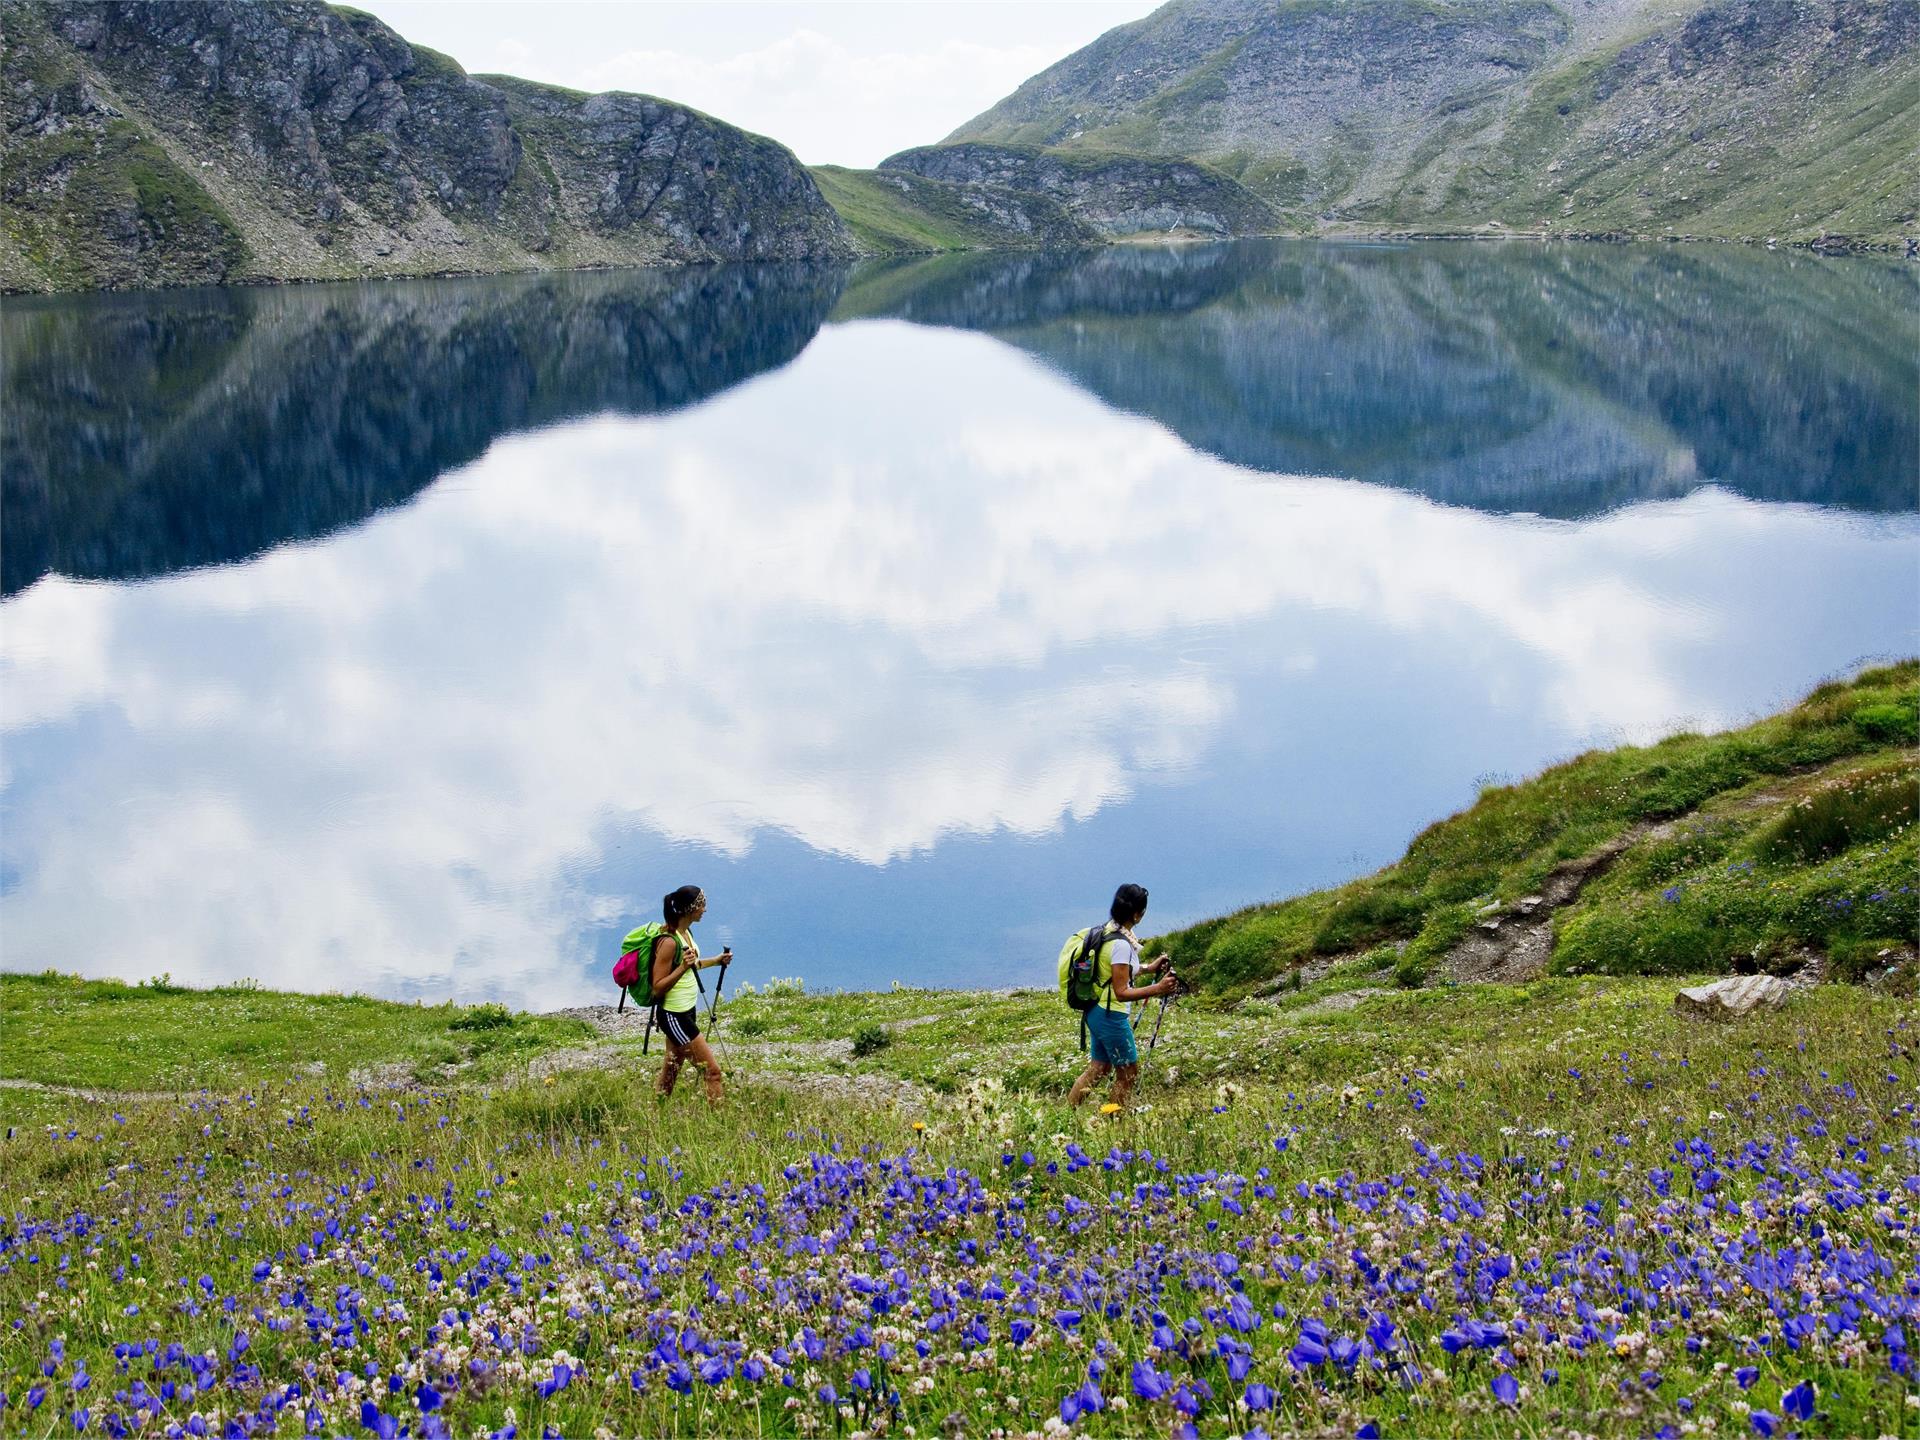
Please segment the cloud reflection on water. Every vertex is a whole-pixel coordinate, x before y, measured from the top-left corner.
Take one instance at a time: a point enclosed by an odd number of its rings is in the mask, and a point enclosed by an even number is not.
[[[206,981],[254,975],[267,984],[565,1003],[605,988],[583,938],[645,904],[604,884],[607,837],[645,833],[722,857],[745,857],[772,832],[869,867],[924,854],[955,836],[1039,837],[1195,773],[1229,727],[1261,727],[1249,671],[1284,653],[1283,684],[1310,685],[1322,651],[1354,628],[1471,676],[1489,719],[1528,711],[1569,749],[1599,736],[1735,721],[1770,687],[1799,687],[1833,655],[1913,646],[1915,516],[1859,518],[1705,492],[1577,524],[1495,516],[1344,481],[1262,477],[1195,453],[1153,422],[1116,414],[995,340],[883,322],[831,327],[792,365],[670,419],[597,418],[503,440],[414,503],[320,544],[281,547],[253,562],[126,586],[46,580],[9,602],[0,647],[0,733],[6,737],[5,964]],[[1357,797],[1423,724],[1414,712],[1368,732],[1374,748],[1289,762],[1348,766]],[[1058,898],[1005,895],[1000,903],[1053,907]]]

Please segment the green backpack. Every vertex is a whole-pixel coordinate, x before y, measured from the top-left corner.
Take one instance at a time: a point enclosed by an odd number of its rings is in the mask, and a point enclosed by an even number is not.
[[[621,990],[618,1009],[623,1010],[630,989],[645,985],[648,1006],[653,1003],[651,992],[651,971],[653,944],[665,930],[663,922],[649,922],[630,931],[622,942],[620,956],[613,969],[613,977]]]
[[[1102,981],[1099,962],[1105,945],[1119,932],[1119,927],[1108,921],[1098,925],[1074,932],[1063,945],[1058,958],[1058,978],[1062,1000],[1081,1015],[1080,1041],[1083,1051],[1087,1046],[1085,1015],[1099,1003]]]

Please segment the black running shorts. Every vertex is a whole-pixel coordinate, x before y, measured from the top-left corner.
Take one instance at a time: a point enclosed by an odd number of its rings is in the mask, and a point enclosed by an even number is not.
[[[662,1007],[656,1007],[654,1019],[657,1027],[675,1044],[682,1047],[690,1046],[700,1035],[696,1010],[670,1011]]]

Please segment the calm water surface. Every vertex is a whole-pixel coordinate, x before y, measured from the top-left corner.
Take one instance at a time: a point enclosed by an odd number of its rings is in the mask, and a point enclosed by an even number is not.
[[[801,974],[814,986],[1025,983],[1048,977],[1059,935],[1098,916],[1119,879],[1147,883],[1160,927],[1350,877],[1396,857],[1416,830],[1506,779],[1593,745],[1741,722],[1864,660],[1920,651],[1919,411],[1912,267],[1699,249],[1242,245],[953,258],[854,270],[772,267],[9,302],[4,310],[0,676],[0,966],[552,1005],[610,997],[615,941],[683,881],[709,889],[708,948],[732,940],[740,979]]]

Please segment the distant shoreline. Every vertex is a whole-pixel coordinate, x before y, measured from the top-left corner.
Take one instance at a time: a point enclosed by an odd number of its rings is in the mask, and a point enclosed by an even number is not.
[[[385,271],[357,276],[257,276],[221,281],[198,280],[177,284],[107,285],[51,289],[32,289],[0,285],[0,295],[12,299],[54,298],[93,294],[142,294],[204,289],[253,289],[292,286],[350,285],[408,281],[646,271],[679,271],[765,265],[858,265],[866,262],[950,254],[1012,254],[1134,246],[1224,244],[1248,240],[1270,240],[1337,245],[1435,242],[1612,245],[1733,245],[1777,251],[1795,251],[1831,259],[1897,258],[1920,262],[1920,241],[1864,241],[1845,237],[1787,241],[1757,237],[1541,231],[1418,231],[1355,229],[1327,229],[1309,233],[1283,232],[1210,235],[1194,232],[1137,232],[1092,245],[1058,246],[983,245],[877,251],[846,260],[712,260],[615,263],[501,268],[448,268],[406,272]]]

